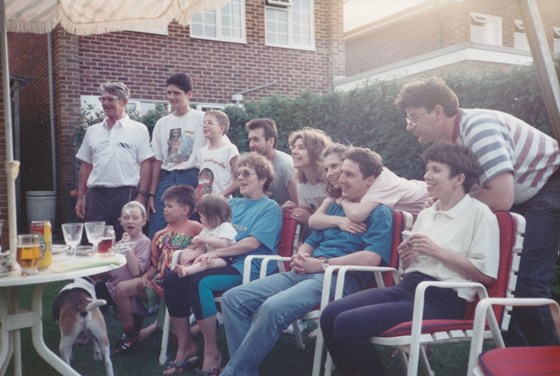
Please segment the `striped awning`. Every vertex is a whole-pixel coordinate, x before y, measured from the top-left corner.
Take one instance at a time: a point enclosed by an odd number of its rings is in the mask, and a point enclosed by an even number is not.
[[[98,34],[115,31],[166,27],[173,19],[183,25],[188,25],[193,15],[205,10],[215,9],[225,4],[229,0],[0,0],[5,2],[6,16],[6,30],[12,32],[47,33],[59,24],[68,32],[79,35]]]

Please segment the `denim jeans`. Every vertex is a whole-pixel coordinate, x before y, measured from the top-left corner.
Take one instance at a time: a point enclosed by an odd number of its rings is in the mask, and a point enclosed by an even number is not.
[[[513,206],[511,210],[524,216],[526,220],[526,228],[515,293],[515,297],[551,297],[551,283],[554,273],[554,269],[558,256],[558,250],[560,235],[560,173],[550,179],[537,195],[524,203]],[[503,338],[508,346],[524,346],[551,345],[560,343],[555,328],[549,307],[545,306],[536,308],[518,307],[513,308],[511,323]]]
[[[150,214],[149,231],[148,236],[151,240],[156,232],[164,228],[167,224],[165,221],[163,214],[163,210],[164,204],[161,198],[164,192],[170,187],[178,185],[187,185],[196,188],[198,184],[198,169],[194,168],[184,170],[175,170],[173,171],[161,170],[159,182],[155,193],[154,202],[156,212]]]
[[[230,359],[221,376],[240,376],[259,375],[259,367],[261,363],[275,345],[282,332],[294,321],[313,309],[320,303],[324,274],[320,273],[300,275],[292,271],[275,274],[229,290],[223,295],[222,308]],[[351,276],[347,276],[344,293],[348,294],[365,287]],[[331,286],[331,294],[334,294],[334,286]]]

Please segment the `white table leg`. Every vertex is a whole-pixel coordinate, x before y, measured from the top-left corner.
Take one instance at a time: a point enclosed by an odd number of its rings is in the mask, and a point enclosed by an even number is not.
[[[45,284],[37,284],[33,291],[32,310],[36,316],[36,320],[31,328],[32,338],[34,346],[38,354],[60,373],[64,375],[81,376],[59,357],[50,350],[46,345],[43,338],[43,329],[42,312],[43,314],[42,300],[43,292],[47,285]]]
[[[6,294],[6,288],[0,288],[0,363],[1,367],[0,370],[0,375],[4,375],[7,369],[9,361],[8,361],[11,354],[11,334],[6,325],[8,317],[8,307],[9,303]]]

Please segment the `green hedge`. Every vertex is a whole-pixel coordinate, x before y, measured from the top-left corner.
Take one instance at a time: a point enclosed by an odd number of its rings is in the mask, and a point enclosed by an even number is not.
[[[228,106],[225,110],[231,120],[230,139],[242,150],[247,150],[246,133],[243,126],[248,120],[258,117],[269,117],[276,121],[279,131],[279,149],[288,151],[287,138],[293,130],[306,126],[321,128],[337,142],[348,142],[354,145],[368,147],[378,152],[383,158],[384,164],[400,175],[409,178],[421,178],[423,174],[423,167],[418,157],[422,149],[415,138],[405,131],[404,114],[395,108],[393,102],[402,85],[410,80],[380,82],[348,92],[335,92],[324,95],[304,93],[296,98],[271,97],[257,102],[248,102],[243,109]],[[552,136],[549,120],[533,66],[524,66],[508,71],[480,71],[470,74],[462,72],[442,76],[458,95],[462,108],[486,108],[499,110],[513,114]]]

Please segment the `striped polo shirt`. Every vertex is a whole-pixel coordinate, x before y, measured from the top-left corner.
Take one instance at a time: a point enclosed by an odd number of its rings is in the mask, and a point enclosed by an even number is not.
[[[560,154],[557,141],[523,121],[509,114],[497,111],[481,109],[461,109],[456,124],[454,142],[469,147],[475,155],[481,167],[479,183],[483,186],[499,174],[509,171],[513,173],[515,198],[514,202],[518,204],[526,201],[538,193],[560,164]]]

